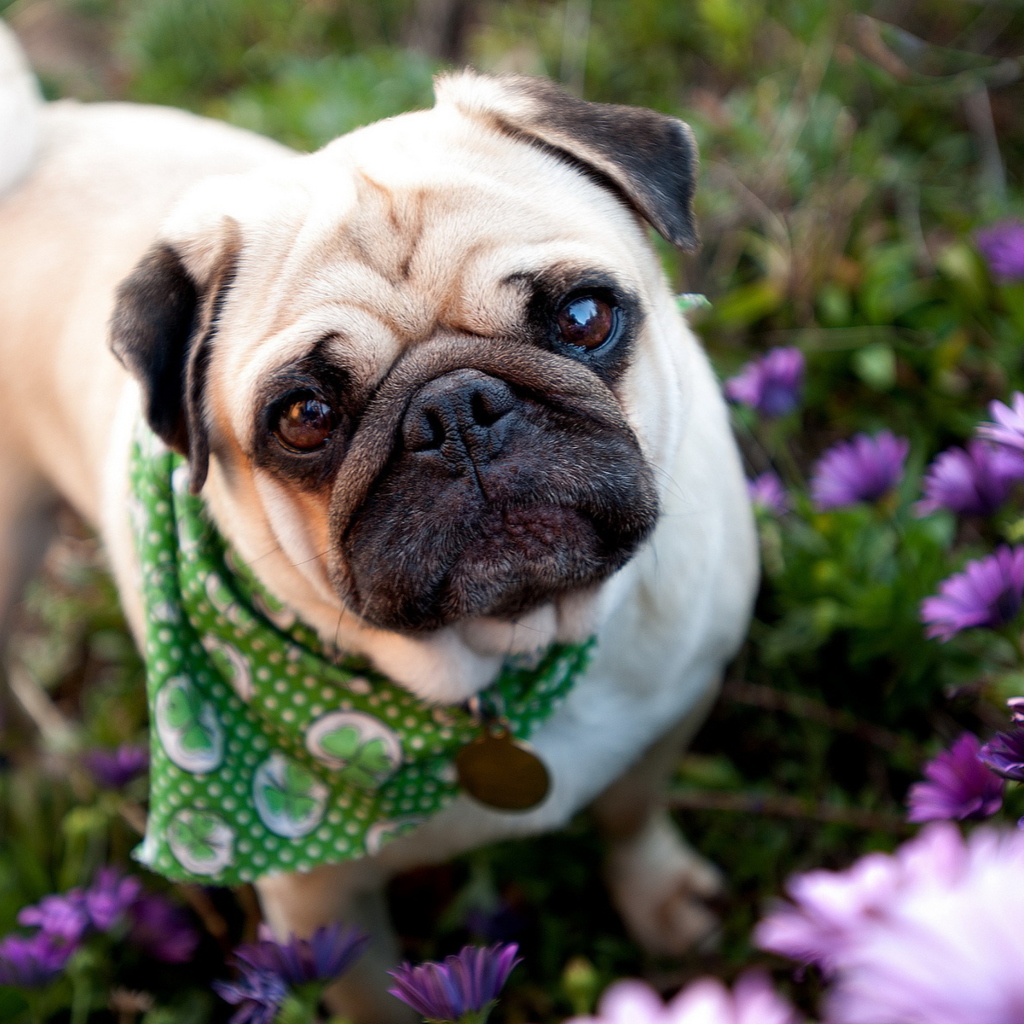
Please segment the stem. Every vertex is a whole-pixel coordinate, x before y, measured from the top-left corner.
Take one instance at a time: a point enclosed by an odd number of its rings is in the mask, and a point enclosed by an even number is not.
[[[80,968],[72,973],[72,998],[70,1024],[87,1024],[91,997],[91,988],[88,970]]]
[[[45,1018],[42,1007],[42,995],[40,992],[26,991],[24,995],[29,1008],[29,1014],[32,1024],[44,1024]]]
[[[758,425],[757,432],[760,436],[762,447],[767,450],[771,458],[775,460],[787,481],[792,486],[802,487],[804,483],[804,477],[802,472],[790,450],[785,438],[786,432],[780,421],[774,421],[766,422],[762,420]]]
[[[280,1007],[275,1018],[275,1024],[316,1024],[318,1017],[318,1008],[324,985],[320,983],[311,983],[292,990]]]
[[[900,835],[909,833],[912,828],[901,815],[892,812],[845,806],[825,801],[818,802],[787,794],[764,794],[734,791],[677,790],[669,794],[668,806],[676,809],[727,812],[762,815],[837,824],[867,831],[880,831]]]

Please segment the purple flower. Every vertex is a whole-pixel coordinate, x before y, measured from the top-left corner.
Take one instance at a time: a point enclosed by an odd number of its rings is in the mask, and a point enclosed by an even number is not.
[[[517,958],[518,944],[497,944],[488,947],[466,946],[456,955],[447,957],[443,963],[427,962],[415,967],[407,963],[388,973],[395,979],[395,986],[387,990],[430,1021],[458,1022],[465,1017],[482,1022],[512,970],[521,961]]]
[[[891,858],[899,881],[889,901],[872,916],[864,918],[837,958],[832,985],[822,1016],[832,1024],[998,1024],[1020,1021],[1024,1003],[1024,886],[1024,831],[976,828],[966,843],[955,825],[939,823],[930,825]]]
[[[242,963],[240,979],[236,982],[215,981],[211,984],[215,992],[228,1003],[239,1007],[230,1019],[230,1024],[271,1024],[282,1004],[288,996],[288,986],[276,972],[256,969]]]
[[[49,984],[63,969],[75,949],[72,943],[55,943],[51,934],[41,931],[30,937],[11,934],[0,941],[0,985],[5,985],[26,988],[38,988]]]
[[[795,959],[804,964],[816,964],[831,976],[856,961],[858,947],[873,930],[883,926],[896,913],[905,894],[917,887],[950,887],[964,874],[967,854],[958,828],[944,822],[927,825],[917,838],[901,847],[894,856],[873,852],[862,857],[844,872],[818,870],[792,877],[785,886],[794,903],[781,903],[755,928],[754,941],[761,948]]]
[[[1012,452],[978,441],[971,441],[966,449],[954,447],[940,454],[926,472],[923,486],[925,498],[917,504],[918,515],[926,515],[943,507],[960,514],[989,516],[994,513],[1005,500],[1016,482],[1024,479],[1024,458]]]
[[[309,941],[294,936],[285,944],[270,940],[239,946],[235,951],[236,958],[256,970],[273,972],[293,986],[315,981],[328,981],[340,976],[361,954],[369,938],[358,930],[338,923],[316,929]]]
[[[884,430],[875,435],[857,434],[849,442],[841,442],[828,449],[816,464],[811,484],[812,496],[818,510],[834,509],[865,501],[876,501],[898,484],[902,477],[904,462],[909,450],[908,439],[894,436],[889,430]]]
[[[1016,221],[1005,221],[978,232],[976,236],[977,245],[987,261],[994,276],[1004,281],[1024,280],[1024,223]]]
[[[921,602],[920,617],[927,627],[926,635],[946,642],[960,630],[972,627],[998,628],[1012,621],[1019,611],[1024,595],[1024,546],[1011,547],[1003,545],[990,556],[968,562],[961,573],[956,574],[939,583],[939,595],[926,598]]]
[[[1008,732],[998,733],[981,748],[979,754],[980,760],[992,771],[1007,779],[1024,782],[1024,727],[1017,727]]]
[[[95,781],[101,786],[112,789],[119,789],[147,770],[149,761],[148,752],[144,746],[124,744],[113,750],[97,748],[87,752],[84,756],[84,761]]]
[[[1011,720],[1016,723],[1024,724],[1024,697],[1017,697],[1009,698],[1006,703],[1010,710],[1011,716]]]
[[[899,882],[898,866],[888,855],[870,854],[861,859],[846,872],[814,871],[791,878],[786,887],[794,904],[781,903],[755,930],[754,939],[759,947],[807,964],[815,964],[828,974],[833,970],[865,922],[882,912],[891,900]]]
[[[122,920],[141,893],[142,885],[140,880],[133,876],[123,876],[119,869],[112,867],[105,867],[98,871],[92,885],[84,894],[84,903],[93,927],[102,932],[109,931]]]
[[[792,347],[772,348],[768,353],[745,364],[738,374],[725,382],[724,389],[726,396],[731,400],[755,409],[762,415],[773,418],[783,416],[794,410],[800,401],[805,369],[804,357],[800,350]]]
[[[618,981],[603,994],[596,1017],[574,1017],[564,1024],[796,1024],[798,1018],[793,1008],[773,990],[768,979],[760,972],[748,972],[737,980],[732,993],[718,979],[706,978],[693,982],[666,1004],[654,990],[644,982],[631,980]]]
[[[1024,452],[1024,394],[1015,391],[1011,397],[1013,409],[1003,403],[995,400],[990,403],[989,410],[995,422],[981,422],[977,428],[978,436],[1017,451]]]
[[[988,768],[979,757],[980,742],[973,733],[964,733],[951,747],[926,764],[922,772],[929,781],[915,783],[910,790],[908,800],[909,811],[908,820],[915,822],[987,818],[996,813],[1002,805],[1003,781]]]
[[[184,963],[190,961],[200,940],[199,932],[191,925],[189,913],[160,894],[141,894],[129,908],[131,924],[128,939],[150,957],[166,963]]]
[[[774,472],[768,471],[747,482],[749,497],[755,509],[777,516],[781,515],[788,511],[790,506],[789,498],[779,477]]]
[[[84,894],[78,889],[73,889],[63,894],[51,894],[44,897],[39,903],[23,908],[16,916],[21,925],[38,927],[51,940],[59,944],[73,946],[77,944],[90,925],[90,916],[85,904]]]
[[[75,946],[91,927],[105,933],[119,924],[141,893],[141,881],[133,876],[124,876],[117,868],[101,868],[89,889],[74,888],[62,894],[48,894],[37,904],[22,908],[17,917],[19,924],[37,927],[55,943]]]

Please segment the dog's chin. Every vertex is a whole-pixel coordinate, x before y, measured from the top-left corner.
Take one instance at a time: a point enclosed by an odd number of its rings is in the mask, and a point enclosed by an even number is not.
[[[553,600],[515,618],[509,619],[492,616],[482,616],[465,619],[454,625],[457,634],[467,648],[475,654],[485,657],[496,657],[533,655],[545,650],[553,641],[566,639],[562,634],[562,600]],[[571,639],[584,639],[574,635]]]
[[[469,530],[466,523],[451,525],[466,532],[456,551],[446,544],[409,550],[370,543],[352,548],[348,566],[355,606],[366,621],[379,628],[408,633],[421,633],[468,622],[482,623],[466,633],[480,653],[517,653],[542,647],[554,639],[559,628],[553,605],[566,596],[601,583],[627,560],[635,545],[608,542],[588,516],[575,509],[554,505],[486,511]]]

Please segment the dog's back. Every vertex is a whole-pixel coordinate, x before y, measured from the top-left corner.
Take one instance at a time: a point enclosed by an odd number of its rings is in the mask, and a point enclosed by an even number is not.
[[[20,180],[30,167],[36,149],[37,133],[37,114],[41,98],[34,78],[12,32],[0,21],[0,196]]]

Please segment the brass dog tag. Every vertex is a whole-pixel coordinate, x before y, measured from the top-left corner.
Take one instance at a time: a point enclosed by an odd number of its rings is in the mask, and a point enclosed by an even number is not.
[[[481,803],[496,809],[508,811],[523,811],[533,808],[544,800],[550,790],[550,775],[542,760],[525,746],[514,739],[507,728],[499,727],[501,731],[493,732],[489,730],[459,751],[455,761],[459,784],[463,790]]]

